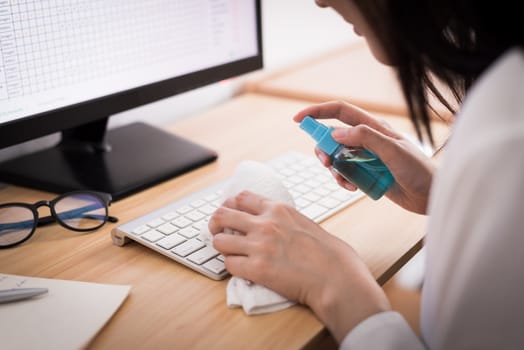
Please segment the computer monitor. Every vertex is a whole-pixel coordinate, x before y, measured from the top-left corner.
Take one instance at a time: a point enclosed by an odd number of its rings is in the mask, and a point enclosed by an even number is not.
[[[91,189],[110,193],[118,199],[212,161],[218,156],[213,150],[143,123],[134,123],[106,131],[108,119],[111,115],[257,69],[262,68],[261,17],[261,0],[0,0],[0,149],[56,132],[61,132],[61,140],[56,146],[3,162],[0,166],[0,181],[55,192],[62,192],[78,189]]]

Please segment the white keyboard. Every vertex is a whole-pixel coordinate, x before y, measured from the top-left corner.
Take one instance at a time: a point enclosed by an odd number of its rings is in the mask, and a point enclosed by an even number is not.
[[[206,188],[173,202],[168,205],[117,227],[112,230],[113,243],[122,246],[131,240],[135,241],[217,281],[229,276],[224,266],[224,257],[211,246],[205,244],[199,239],[200,227],[207,222],[212,214],[221,203],[221,190],[225,185],[227,181]],[[322,221],[364,196],[363,192],[350,192],[341,188],[336,182],[328,170],[320,164],[317,158],[294,152],[289,152],[267,162],[282,178],[283,183],[292,195],[297,209],[303,214],[318,223]]]

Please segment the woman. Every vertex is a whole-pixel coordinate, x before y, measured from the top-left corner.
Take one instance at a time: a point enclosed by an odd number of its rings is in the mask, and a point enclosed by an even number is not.
[[[337,118],[350,126],[335,130],[332,136],[339,142],[351,146],[361,146],[375,152],[392,171],[396,182],[387,194],[388,198],[409,211],[429,214],[426,269],[421,308],[421,339],[414,334],[400,315],[392,311],[384,293],[352,248],[292,209],[247,192],[227,200],[211,219],[209,226],[214,235],[214,246],[226,256],[225,263],[230,273],[266,286],[287,297],[309,306],[330,331],[343,348],[382,349],[403,349],[420,348],[443,349],[524,348],[524,270],[520,263],[524,250],[524,37],[519,18],[524,12],[520,1],[503,1],[488,4],[473,0],[442,1],[420,0],[316,0],[319,6],[333,8],[362,35],[376,58],[396,68],[417,132],[432,140],[426,91],[432,91],[445,102],[431,82],[433,75],[445,83],[462,104],[453,127],[453,133],[446,147],[443,162],[439,171],[398,133],[379,120],[353,106],[338,102],[316,105],[299,112],[293,119],[299,123],[307,114],[319,118]],[[246,233],[244,237],[222,234],[224,226]],[[340,185],[351,191],[356,187],[334,174]],[[327,156],[317,150],[317,155],[324,165],[329,166]],[[303,251],[307,251],[308,259],[304,262]]]

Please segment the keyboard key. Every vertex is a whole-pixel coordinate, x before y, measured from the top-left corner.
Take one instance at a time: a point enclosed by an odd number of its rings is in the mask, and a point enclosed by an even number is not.
[[[288,190],[292,188],[295,185],[292,182],[288,181],[285,179],[283,180],[282,181],[283,185],[287,188],[285,189],[289,189]]]
[[[318,217],[327,212],[327,208],[324,207],[314,203],[309,206],[302,209],[300,212],[307,217],[313,220]]]
[[[204,197],[204,200],[208,201],[206,202],[211,202],[219,198],[219,197],[218,193],[214,193]]]
[[[177,227],[169,223],[166,223],[162,225],[158,227],[157,226],[157,230],[166,235],[169,235],[173,233],[177,230]]]
[[[207,203],[203,200],[199,199],[197,200],[196,200],[190,203],[190,205],[194,208],[198,208],[206,204]]]
[[[216,259],[212,259],[203,264],[203,267],[216,274],[220,274],[224,272],[226,270],[223,262]]]
[[[137,234],[135,235],[140,235],[150,230],[151,228],[149,226],[145,225],[141,225],[133,230],[132,233]]]
[[[316,195],[317,194],[322,197],[328,196],[332,191],[329,190],[324,187],[318,187],[313,191]]]
[[[154,230],[151,230],[141,236],[141,238],[142,238],[150,242],[155,242],[164,237],[165,237],[163,234],[158,231]]]
[[[169,236],[162,239],[156,243],[159,246],[167,250],[169,250],[178,245],[181,243],[185,242],[186,240],[185,238],[177,234],[174,234]]]
[[[300,184],[295,186],[294,186],[292,190],[295,191],[302,193],[302,194],[310,192],[312,189],[311,187],[307,186],[304,184]]]
[[[341,201],[348,200],[354,197],[355,195],[355,193],[342,189],[340,189],[338,190],[332,194],[332,197]]]
[[[181,207],[176,210],[176,212],[180,214],[184,214],[193,210],[193,208],[187,205],[185,205]]]
[[[300,162],[306,166],[308,167],[317,166],[320,164],[318,159],[317,158],[313,156],[309,156],[303,155],[304,156],[300,157]]]
[[[302,196],[302,193],[299,192],[292,189],[290,189],[289,192],[293,198],[295,200]]]
[[[220,254],[214,248],[210,246],[205,246],[205,247],[199,250],[187,257],[188,260],[200,265],[214,257]]]
[[[321,185],[321,183],[315,179],[313,178],[314,179],[310,179],[304,182],[304,184],[312,188],[315,188]]]
[[[205,244],[195,239],[191,239],[179,245],[172,250],[170,251],[180,256],[185,257],[190,254],[204,247],[206,245]]]
[[[207,215],[211,215],[216,211],[217,207],[207,204],[209,205],[205,205],[198,209],[201,212]]]
[[[320,182],[325,185],[327,184],[331,184],[335,186],[335,189],[339,187],[329,171],[328,171],[324,169],[320,174],[317,174],[316,179]]]
[[[320,166],[314,166],[310,168],[310,170],[311,172],[316,174],[317,176],[321,174],[325,174],[326,171],[330,172],[327,169],[319,165]]]
[[[325,188],[329,190],[334,191],[338,190],[340,188],[338,184],[334,182],[331,181],[325,184],[324,185]]]
[[[192,226],[191,226],[180,230],[179,231],[178,233],[183,236],[189,239],[194,237],[198,235],[200,233],[200,229],[198,229]]]
[[[315,202],[321,199],[322,198],[318,195],[312,192],[308,193],[307,193],[301,198],[303,198],[312,202]]]
[[[295,200],[295,204],[298,209],[304,208],[305,207],[311,204],[311,201],[307,200],[303,198],[299,198]]]
[[[320,200],[318,203],[319,204],[328,208],[332,209],[336,207],[341,204],[341,201],[334,198],[327,197]]]
[[[305,171],[301,173],[302,176],[307,179],[315,179],[315,173],[310,171]]]
[[[198,221],[206,217],[207,216],[203,213],[196,210],[191,212],[190,212],[185,215],[186,218],[188,218],[193,221]]]
[[[163,216],[162,215],[162,219],[166,221],[170,221],[174,219],[179,216],[179,214],[173,211],[168,213]]]
[[[165,221],[160,218],[157,218],[147,223],[147,226],[152,227],[150,228],[155,228],[163,224],[164,222]]]
[[[188,226],[192,224],[194,222],[190,220],[185,218],[186,217],[180,217],[170,222],[174,225],[180,228],[183,228]]]
[[[294,170],[298,173],[302,173],[304,169],[304,165],[299,163],[295,163],[291,165],[290,164],[290,168]]]
[[[300,176],[296,175],[290,177],[288,177],[287,180],[292,183],[295,184],[299,184],[304,182],[304,178]]]

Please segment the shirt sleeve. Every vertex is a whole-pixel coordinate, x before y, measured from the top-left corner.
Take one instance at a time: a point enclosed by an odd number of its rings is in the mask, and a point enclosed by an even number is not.
[[[340,350],[379,349],[390,349],[413,350],[426,349],[423,343],[412,330],[405,320],[398,312],[391,311],[376,314],[366,319],[360,323],[347,334],[340,345]]]

